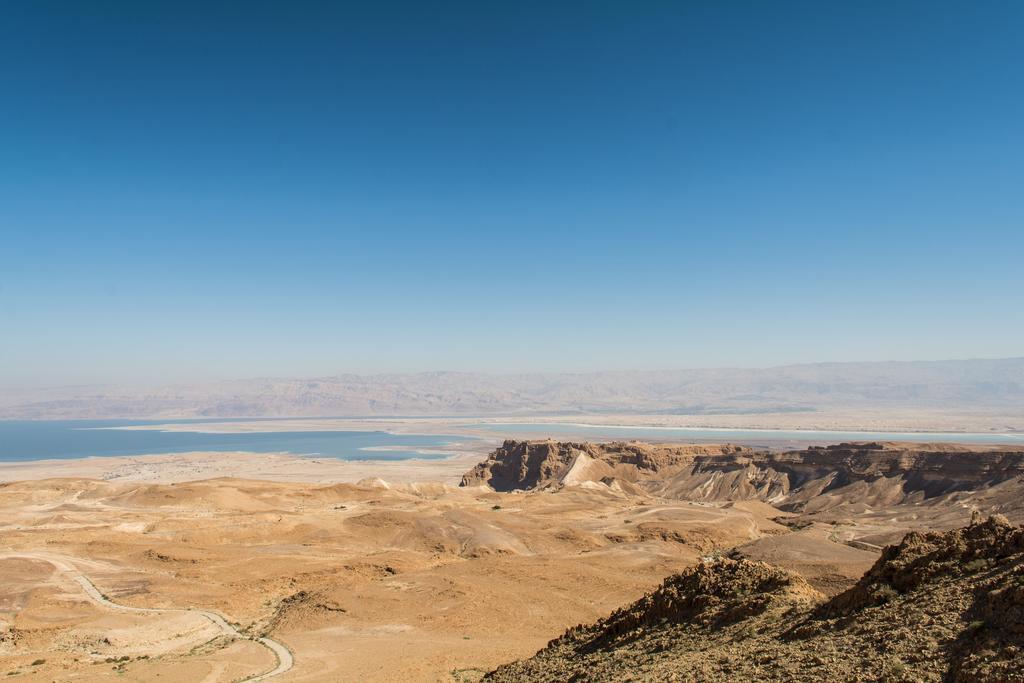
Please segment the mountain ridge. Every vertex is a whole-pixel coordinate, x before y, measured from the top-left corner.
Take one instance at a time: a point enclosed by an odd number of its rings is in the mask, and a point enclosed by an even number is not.
[[[0,391],[0,419],[19,419],[222,417],[429,416],[577,414],[722,415],[872,410],[905,411],[939,410],[1006,415],[1024,409],[1024,357],[1000,359],[826,363],[755,368],[727,368],[577,373],[509,373],[435,372],[364,375],[347,374],[309,378],[264,378],[142,388],[105,385]]]

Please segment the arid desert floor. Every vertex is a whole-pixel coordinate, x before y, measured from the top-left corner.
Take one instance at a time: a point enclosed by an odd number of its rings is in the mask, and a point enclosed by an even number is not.
[[[589,456],[571,444],[510,442],[478,468],[483,454],[463,453],[450,460],[355,463],[269,455],[209,453],[15,464],[0,466],[0,675],[16,680],[65,681],[141,680],[222,682],[254,679],[277,670],[286,681],[474,681],[502,664],[529,657],[572,625],[594,622],[656,588],[663,579],[714,555],[767,561],[801,574],[820,593],[832,596],[848,588],[875,562],[882,546],[915,529],[949,529],[966,522],[975,507],[1019,513],[1019,477],[971,491],[907,497],[907,480],[884,476],[806,497],[798,488],[776,496],[773,488],[794,456],[771,456],[752,480],[749,451],[725,448],[726,456],[704,455],[719,447],[622,446],[589,448]],[[514,454],[545,479],[503,492],[495,462],[510,463]],[[726,459],[711,479],[697,471],[702,458]],[[905,462],[903,451],[884,451],[887,462]],[[800,457],[824,458],[813,448]]]
[[[174,614],[121,613],[93,603],[62,564],[72,565],[115,602],[138,607],[211,609],[255,636],[270,631],[296,655],[290,680],[460,680],[535,651],[565,627],[594,619],[635,598],[716,545],[732,545],[783,532],[758,506],[663,503],[582,489],[555,494],[505,494],[439,485],[318,485],[221,479],[179,484],[110,483],[78,479],[54,479],[0,486],[2,516],[0,652],[5,669],[36,680],[133,680],[229,681],[274,667],[271,653],[244,638],[228,643],[206,619],[185,612]]]

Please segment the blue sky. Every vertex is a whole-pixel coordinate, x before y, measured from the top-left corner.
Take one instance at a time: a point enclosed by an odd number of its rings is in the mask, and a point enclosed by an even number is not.
[[[0,386],[424,370],[530,371],[768,365],[814,361],[1016,356],[1024,354],[1024,190],[1024,4],[1017,2],[517,2],[381,3],[53,2],[4,2],[0,16]]]

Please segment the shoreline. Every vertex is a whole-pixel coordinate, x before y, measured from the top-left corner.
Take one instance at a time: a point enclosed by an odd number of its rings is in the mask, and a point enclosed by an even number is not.
[[[131,481],[143,483],[176,483],[218,478],[232,478],[305,483],[354,483],[364,479],[379,478],[391,483],[436,482],[456,485],[464,474],[487,455],[484,451],[460,451],[441,458],[409,458],[398,460],[370,459],[344,460],[327,457],[302,456],[285,453],[258,453],[242,451],[196,451],[177,453],[109,456],[0,462],[0,484],[43,479],[91,479],[107,481]]]
[[[132,425],[89,428],[98,430],[147,431],[208,434],[278,433],[285,432],[373,432],[405,436],[431,436],[444,435],[490,441],[512,438],[548,437],[566,439],[605,440],[615,436],[592,433],[596,431],[623,432],[636,431],[635,440],[664,439],[677,432],[684,441],[710,442],[736,435],[738,444],[749,445],[747,435],[778,445],[799,443],[816,444],[854,441],[949,442],[953,443],[1015,446],[1024,439],[1024,433],[1008,428],[979,431],[964,429],[901,429],[890,427],[824,428],[732,425],[715,427],[684,424],[664,424],[663,420],[654,423],[651,417],[619,422],[599,422],[596,415],[589,421],[569,421],[548,416],[533,418],[471,418],[456,420],[449,418],[373,419],[333,418],[295,420],[288,418],[245,421]],[[656,437],[638,432],[660,432],[665,434]],[[369,447],[365,450],[386,450],[386,447]],[[547,426],[561,431],[551,433]]]
[[[776,433],[787,434],[801,433],[812,434],[895,434],[911,436],[989,436],[1013,439],[1024,439],[1024,433],[1008,432],[978,432],[964,431],[956,432],[932,430],[894,430],[884,431],[864,429],[802,429],[735,427],[715,427],[613,424],[564,422],[520,422],[506,421],[497,423],[484,423],[488,424],[513,425],[530,425],[541,424],[562,425],[574,427],[627,430],[632,429],[697,432],[705,431],[742,433],[747,432],[770,434]]]
[[[144,421],[149,424],[130,424],[85,427],[81,429],[210,433],[341,431],[376,431],[394,434],[430,436],[447,432],[454,435],[493,436],[487,425],[549,424],[573,426],[582,428],[675,430],[686,431],[748,431],[768,434],[781,431],[812,432],[886,433],[905,435],[1002,435],[1007,438],[1024,437],[1024,415],[1015,412],[999,414],[987,411],[903,410],[854,409],[843,411],[824,410],[805,413],[766,413],[679,415],[622,413],[469,415],[461,416],[370,416],[209,417],[101,418],[80,418],[84,421],[117,423]],[[0,420],[7,421],[41,422],[66,420]]]
[[[83,428],[89,430],[168,432],[232,435],[296,432],[371,432],[399,436],[452,437],[430,445],[375,444],[358,447],[359,456],[347,458],[289,449],[287,438],[274,450],[250,450],[240,442],[235,449],[199,443],[176,451],[145,451],[147,444],[138,444],[141,452],[0,460],[0,481],[68,476],[106,479],[127,477],[159,482],[169,478],[178,481],[223,476],[270,478],[283,481],[353,481],[367,477],[394,478],[398,481],[455,481],[505,439],[528,440],[591,441],[635,440],[656,443],[731,443],[772,451],[859,441],[888,441],[918,445],[948,443],[962,446],[1024,448],[1024,433],[909,430],[900,431],[729,426],[712,428],[681,424],[665,424],[664,416],[635,417],[626,424],[612,416],[578,417],[570,422],[559,415],[528,419],[519,416],[512,418],[483,418],[475,420],[444,418],[383,418],[375,420],[347,418],[234,420],[229,422],[118,424]]]

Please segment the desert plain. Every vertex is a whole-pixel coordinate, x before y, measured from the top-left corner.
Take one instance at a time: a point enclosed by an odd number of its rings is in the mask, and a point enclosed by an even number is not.
[[[665,578],[716,556],[765,561],[801,575],[820,595],[834,596],[851,587],[876,561],[882,548],[912,530],[946,530],[965,524],[977,511],[1000,512],[1020,522],[1021,453],[1011,448],[886,444],[768,453],[737,446],[482,440],[447,459],[352,462],[271,454],[201,453],[2,464],[0,480],[0,673],[13,680],[310,681],[476,681],[503,664],[528,658],[570,627],[593,622],[657,588]]]
[[[582,488],[553,495],[497,492],[439,484],[306,484],[221,478],[192,482],[149,484],[78,479],[47,479],[0,486],[3,546],[0,555],[2,636],[0,654],[7,670],[37,680],[108,680],[230,681],[274,668],[273,654],[242,638],[230,642],[200,615],[122,613],[92,602],[64,565],[71,565],[114,602],[135,607],[212,609],[253,635],[270,632],[294,652],[295,666],[287,680],[469,680],[501,663],[530,654],[565,627],[596,618],[657,584],[661,578],[698,559],[707,535],[721,543],[751,540],[781,528],[757,509],[656,502]],[[638,524],[696,530],[697,546],[652,536],[632,538]]]

